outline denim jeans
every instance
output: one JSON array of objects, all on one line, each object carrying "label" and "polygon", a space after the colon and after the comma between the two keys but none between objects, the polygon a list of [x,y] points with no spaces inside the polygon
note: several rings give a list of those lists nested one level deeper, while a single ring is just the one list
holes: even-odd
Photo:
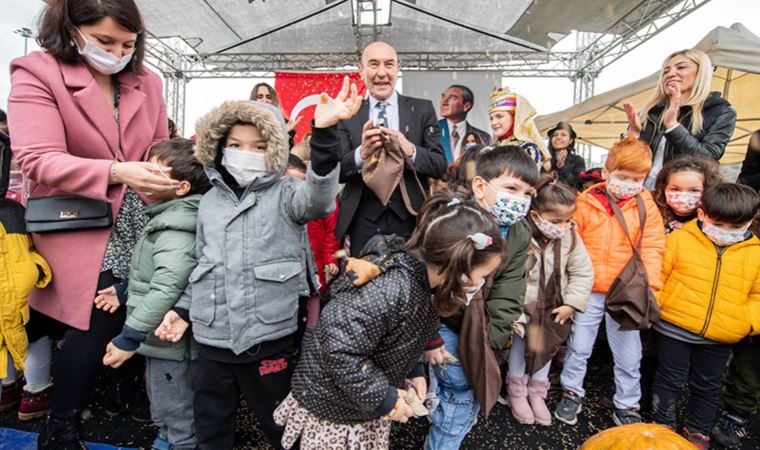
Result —
[{"label": "denim jeans", "polygon": [[[440,450],[459,449],[462,442],[476,421],[480,408],[461,365],[457,362],[448,364],[432,366],[433,370],[430,377],[435,376],[437,381],[437,395],[440,400],[437,407],[431,414],[432,425],[426,440],[425,450]],[[443,339],[445,348],[454,358],[459,359],[457,348],[459,336],[444,325],[441,325],[439,332]]]},{"label": "denim jeans", "polygon": [[727,366],[731,353],[731,344],[693,344],[674,339],[655,331],[657,345],[658,365],[653,388],[652,410],[655,423],[676,427],[676,404],[688,380],[690,396],[686,409],[685,427],[691,432],[709,435],[714,420],[717,413],[720,399],[723,374],[727,371]]}]

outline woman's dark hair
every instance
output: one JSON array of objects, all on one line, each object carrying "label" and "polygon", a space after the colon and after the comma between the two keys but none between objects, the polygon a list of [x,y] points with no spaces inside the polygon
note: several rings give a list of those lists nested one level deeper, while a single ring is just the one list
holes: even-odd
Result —
[{"label": "woman's dark hair", "polygon": [[257,101],[257,94],[260,87],[265,86],[272,98],[272,104],[276,107],[280,108],[280,100],[278,95],[275,89],[269,84],[265,82],[262,82],[255,85],[252,90],[250,96],[250,100]]},{"label": "woman's dark hair", "polygon": [[[505,247],[499,228],[489,214],[470,202],[461,200],[448,191],[444,190],[438,192],[423,204],[417,219],[417,225],[414,233],[406,245],[406,249],[417,255],[425,264],[437,267],[444,280],[436,289],[435,302],[438,313],[443,317],[450,316],[464,306],[465,293],[464,289],[470,282],[466,279],[473,269],[490,261],[493,256],[504,257]],[[481,249],[476,248],[476,242],[469,237],[477,234],[485,240],[487,245]]]},{"label": "woman's dark hair", "polygon": [[720,183],[707,188],[702,195],[702,203],[701,207],[704,212],[709,218],[714,220],[738,225],[746,223],[756,218],[760,204],[760,194],[749,186],[733,183]]},{"label": "woman's dark hair", "polygon": [[535,186],[538,180],[539,172],[535,162],[520,146],[511,145],[493,147],[490,151],[487,146],[477,158],[475,168],[475,175],[479,176],[487,181],[506,175],[520,179],[531,186]]},{"label": "woman's dark hair", "polygon": [[168,118],[168,126],[169,138],[172,139],[177,137],[181,137],[178,133],[178,129],[175,123],[172,119]]},{"label": "woman's dark hair", "polygon": [[575,153],[575,148],[574,148],[577,135],[576,133],[570,124],[566,122],[560,122],[547,133],[548,137],[548,148],[552,156],[554,156],[556,151],[553,147],[552,140],[554,133],[558,130],[562,129],[566,131],[570,134],[571,144],[567,148],[569,154]]},{"label": "woman's dark hair", "polygon": [[181,181],[188,181],[191,185],[191,190],[185,195],[203,194],[209,190],[211,186],[203,166],[194,155],[194,147],[195,143],[191,140],[183,138],[174,138],[168,140],[162,141],[156,144],[151,148],[149,153],[150,157],[155,157],[165,165],[171,168],[171,176],[174,180]]},{"label": "woman's dark hair", "polygon": [[555,205],[562,205],[568,207],[575,207],[577,194],[575,190],[564,182],[558,180],[556,172],[551,172],[540,177],[535,187],[536,192],[531,202],[530,209],[535,211],[539,214],[554,210]]},{"label": "woman's dark hair", "polygon": [[667,203],[665,192],[666,187],[672,174],[682,172],[691,172],[700,173],[703,177],[703,191],[714,185],[724,182],[718,163],[712,159],[700,156],[684,155],[676,158],[666,163],[662,168],[658,174],[655,182],[654,199],[659,208],[664,221],[666,224],[675,219],[675,215],[670,207]]},{"label": "woman's dark hair", "polygon": [[129,31],[137,34],[133,55],[127,68],[137,74],[142,74],[145,49],[145,29],[139,9],[133,0],[50,0],[42,18],[37,38],[38,45],[59,60],[74,63],[82,61],[77,46],[71,44],[79,26],[93,24],[106,17],[110,17],[120,25]]}]

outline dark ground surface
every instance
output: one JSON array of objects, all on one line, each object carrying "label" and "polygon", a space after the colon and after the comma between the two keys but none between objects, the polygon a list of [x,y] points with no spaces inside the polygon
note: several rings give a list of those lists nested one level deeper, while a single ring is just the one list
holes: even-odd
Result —
[{"label": "dark ground surface", "polygon": [[[590,371],[586,381],[587,395],[583,411],[576,426],[569,426],[555,421],[551,427],[529,426],[518,424],[512,417],[508,408],[497,404],[487,421],[482,416],[463,444],[462,449],[515,450],[539,450],[576,449],[584,440],[601,430],[613,426],[610,411],[599,405],[599,400],[610,395],[613,387],[611,373],[601,370]],[[107,378],[101,377],[92,404],[92,418],[84,423],[83,430],[87,440],[123,446],[149,448],[156,431],[151,425],[134,421],[128,413],[123,413],[113,418],[105,413]],[[422,448],[429,423],[424,419],[416,419],[408,424],[394,424],[391,440],[393,450],[409,450]],[[263,437],[258,430],[256,420],[242,407],[237,416],[236,448],[264,450],[269,448],[263,441]],[[22,424],[16,420],[15,411],[0,414],[0,426],[38,432],[42,425],[41,421]],[[745,441],[744,450],[760,449],[760,419],[756,416],[753,420],[750,438]],[[561,395],[558,380],[559,369],[552,370],[552,388],[548,402],[551,409],[557,404]]]}]

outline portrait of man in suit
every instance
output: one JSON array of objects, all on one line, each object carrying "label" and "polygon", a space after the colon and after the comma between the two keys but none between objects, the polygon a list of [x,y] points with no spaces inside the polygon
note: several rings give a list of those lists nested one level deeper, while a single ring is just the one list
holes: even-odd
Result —
[{"label": "portrait of man in suit", "polygon": [[391,138],[398,144],[415,169],[404,168],[403,179],[407,190],[410,206],[418,212],[425,198],[425,190],[421,190],[415,178],[415,172],[423,187],[428,186],[428,179],[440,179],[444,174],[447,165],[441,142],[441,133],[433,104],[428,100],[407,97],[399,94],[395,90],[400,64],[395,48],[383,42],[374,42],[365,48],[358,68],[368,91],[368,96],[355,116],[338,124],[342,156],[340,181],[345,184],[341,197],[341,207],[335,233],[338,239],[348,234],[351,243],[350,254],[356,257],[369,239],[376,234],[394,234],[407,239],[414,229],[416,218],[406,207],[399,187],[392,193],[386,205],[366,186],[362,177],[362,169],[366,161]]},{"label": "portrait of man in suit", "polygon": [[480,136],[485,144],[491,144],[490,134],[471,125],[466,119],[469,112],[474,105],[474,96],[471,89],[463,85],[450,85],[441,95],[440,114],[443,118],[438,122],[442,132],[442,145],[449,165],[456,161],[460,155],[464,146],[465,137],[472,132]]}]

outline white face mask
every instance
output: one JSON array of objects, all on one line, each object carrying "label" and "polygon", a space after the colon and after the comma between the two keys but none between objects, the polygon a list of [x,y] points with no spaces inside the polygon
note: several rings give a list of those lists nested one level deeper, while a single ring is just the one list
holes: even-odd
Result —
[{"label": "white face mask", "polygon": [[737,230],[726,230],[711,223],[703,221],[702,232],[712,241],[719,246],[727,246],[744,241],[749,225],[743,229]]},{"label": "white face mask", "polygon": [[83,49],[79,49],[75,42],[74,44],[79,53],[92,68],[105,75],[110,75],[118,73],[124,69],[129,63],[133,55],[134,51],[125,55],[120,59],[116,58],[115,56],[89,41],[85,38],[81,31],[77,28],[78,31],[85,44]]},{"label": "white face mask", "polygon": [[628,182],[620,180],[617,178],[611,176],[607,182],[606,187],[609,193],[620,200],[625,200],[633,197],[641,192],[643,188],[643,182]]},{"label": "white face mask", "polygon": [[683,214],[691,214],[700,204],[701,196],[701,192],[691,192],[667,191],[665,193],[667,203],[676,213]]},{"label": "white face mask", "polygon": [[466,306],[470,306],[469,305],[474,297],[480,290],[484,285],[485,283],[485,279],[483,279],[480,284],[476,287],[470,287],[464,288],[465,296],[465,302],[464,302]]},{"label": "white face mask", "polygon": [[260,153],[236,149],[237,148],[224,148],[222,160],[222,164],[237,182],[239,186],[244,187],[252,183],[256,178],[265,176],[268,172],[266,168],[265,156]]},{"label": "white face mask", "polygon": [[561,239],[569,233],[571,226],[569,223],[567,226],[563,227],[547,221],[543,219],[540,215],[536,214],[538,221],[534,221],[537,227],[545,237],[551,240]]}]

